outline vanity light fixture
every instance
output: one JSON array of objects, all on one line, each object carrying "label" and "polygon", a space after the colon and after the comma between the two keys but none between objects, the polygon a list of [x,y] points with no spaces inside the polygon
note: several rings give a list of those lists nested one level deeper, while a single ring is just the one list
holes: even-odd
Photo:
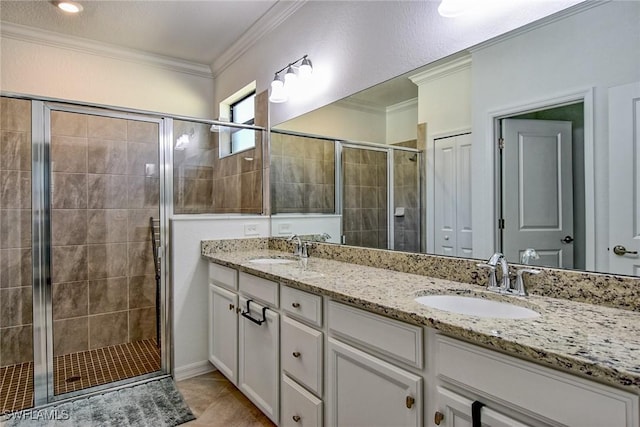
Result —
[{"label": "vanity light fixture", "polygon": [[57,6],[57,7],[65,12],[74,14],[77,13],[81,12],[83,10],[83,6],[80,4],[74,1],[68,1],[64,0],[66,1],[57,1],[53,3]]},{"label": "vanity light fixture", "polygon": [[[309,81],[313,70],[312,64],[306,55],[290,63],[275,73],[274,79],[271,83],[271,92],[268,100],[273,103],[283,103],[287,101],[290,95],[294,94],[299,89]],[[284,72],[284,78],[280,75]]]}]

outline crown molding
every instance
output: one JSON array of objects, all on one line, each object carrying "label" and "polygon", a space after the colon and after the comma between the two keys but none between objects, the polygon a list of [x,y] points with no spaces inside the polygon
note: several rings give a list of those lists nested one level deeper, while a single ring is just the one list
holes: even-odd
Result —
[{"label": "crown molding", "polygon": [[279,0],[263,15],[237,40],[211,64],[211,69],[214,77],[217,76],[232,64],[239,58],[258,41],[264,37],[280,25],[306,3],[308,0],[303,0],[285,1]]},{"label": "crown molding", "polygon": [[466,54],[463,56],[453,60],[442,63],[419,73],[409,76],[409,79],[418,86],[444,77],[461,71],[467,69],[471,68],[471,54]]},{"label": "crown molding", "polygon": [[467,49],[469,52],[474,53],[504,41],[537,29],[566,18],[570,16],[575,15],[592,8],[611,2],[613,0],[586,0],[580,3],[579,3],[523,26],[498,36]]},{"label": "crown molding", "polygon": [[418,104],[418,97],[400,102],[386,107],[386,113],[399,112],[411,109],[417,106]]},{"label": "crown molding", "polygon": [[378,114],[386,114],[386,107],[380,106],[376,104],[358,99],[350,98],[345,98],[340,100],[339,100],[332,104],[333,105],[344,108],[364,112]]},{"label": "crown molding", "polygon": [[132,49],[123,48],[118,46],[69,35],[65,35],[55,32],[2,21],[0,21],[0,37],[13,39],[30,43],[59,48],[125,61],[151,66],[171,71],[183,73],[205,78],[213,79],[213,75],[208,65],[192,62]]}]

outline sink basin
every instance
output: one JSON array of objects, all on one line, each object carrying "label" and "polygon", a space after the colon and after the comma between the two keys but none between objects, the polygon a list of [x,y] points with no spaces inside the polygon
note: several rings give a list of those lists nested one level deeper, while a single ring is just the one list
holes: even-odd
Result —
[{"label": "sink basin", "polygon": [[285,258],[255,258],[257,259],[253,259],[249,260],[249,262],[257,264],[284,264],[293,263],[297,261],[297,260]]},{"label": "sink basin", "polygon": [[425,306],[445,311],[461,314],[486,318],[513,319],[531,319],[539,317],[541,315],[534,310],[509,303],[480,298],[462,296],[458,295],[429,295],[416,298],[415,301]]}]

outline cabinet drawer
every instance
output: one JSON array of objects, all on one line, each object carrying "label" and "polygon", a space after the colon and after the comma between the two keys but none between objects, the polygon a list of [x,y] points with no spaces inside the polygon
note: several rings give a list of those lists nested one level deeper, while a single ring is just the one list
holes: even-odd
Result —
[{"label": "cabinet drawer", "polygon": [[320,427],[323,425],[322,416],[322,401],[311,394],[285,375],[282,375],[282,409],[281,426],[286,427]]},{"label": "cabinet drawer", "polygon": [[318,331],[289,318],[283,316],[281,319],[281,365],[283,370],[318,396],[322,395],[322,384],[323,336],[322,332]]},{"label": "cabinet drawer", "polygon": [[213,263],[209,263],[209,282],[217,285],[221,286],[230,290],[237,290],[238,286],[237,270],[217,264]]},{"label": "cabinet drawer", "polygon": [[286,286],[281,286],[281,296],[282,310],[294,317],[309,322],[314,325],[320,327],[322,326],[322,297],[303,291],[291,288]]},{"label": "cabinet drawer", "polygon": [[330,332],[356,343],[364,347],[397,360],[411,366],[423,368],[423,328],[391,319],[338,303],[330,300],[328,318]]},{"label": "cabinet drawer", "polygon": [[249,297],[249,299],[255,299],[266,304],[277,308],[279,304],[278,291],[278,283],[242,272],[239,272],[239,288],[241,292]]},{"label": "cabinet drawer", "polygon": [[638,425],[638,396],[587,380],[445,337],[438,336],[436,346],[437,368],[438,375],[442,380],[487,396],[491,399],[524,412],[538,414],[540,419],[572,426],[588,426],[629,427]]}]

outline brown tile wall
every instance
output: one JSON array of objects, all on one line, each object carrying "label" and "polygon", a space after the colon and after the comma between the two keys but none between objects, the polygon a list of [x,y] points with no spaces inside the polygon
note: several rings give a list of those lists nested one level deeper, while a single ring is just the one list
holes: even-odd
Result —
[{"label": "brown tile wall", "polygon": [[[220,158],[219,153],[219,133],[211,132],[210,125],[192,122],[174,120],[174,214],[226,213],[262,213],[262,132],[256,131],[256,147],[236,154]],[[188,145],[176,149],[177,139],[183,135],[188,135]]]},{"label": "brown tile wall", "polygon": [[272,213],[335,213],[335,154],[334,142],[319,139],[271,133],[271,204]]},{"label": "brown tile wall", "polygon": [[[394,216],[394,250],[413,252],[420,252],[420,210],[418,188],[418,167],[417,154],[403,151],[394,150],[394,212],[396,207],[404,207],[405,212],[404,216]],[[406,143],[398,144],[407,147],[415,148],[415,141]]]},{"label": "brown tile wall", "polygon": [[0,366],[11,365],[33,360],[32,329],[32,276],[31,253],[31,105],[30,101],[2,97],[0,104]]},{"label": "brown tile wall", "polygon": [[51,230],[52,238],[52,284],[55,356],[155,337],[155,280],[149,226],[149,217],[159,218],[158,124],[146,122],[54,111],[51,116],[52,200]]},{"label": "brown tile wall", "polygon": [[362,149],[344,148],[342,152],[343,160],[344,191],[343,228],[347,245],[375,248],[387,248],[387,164],[386,153],[377,151]]}]

